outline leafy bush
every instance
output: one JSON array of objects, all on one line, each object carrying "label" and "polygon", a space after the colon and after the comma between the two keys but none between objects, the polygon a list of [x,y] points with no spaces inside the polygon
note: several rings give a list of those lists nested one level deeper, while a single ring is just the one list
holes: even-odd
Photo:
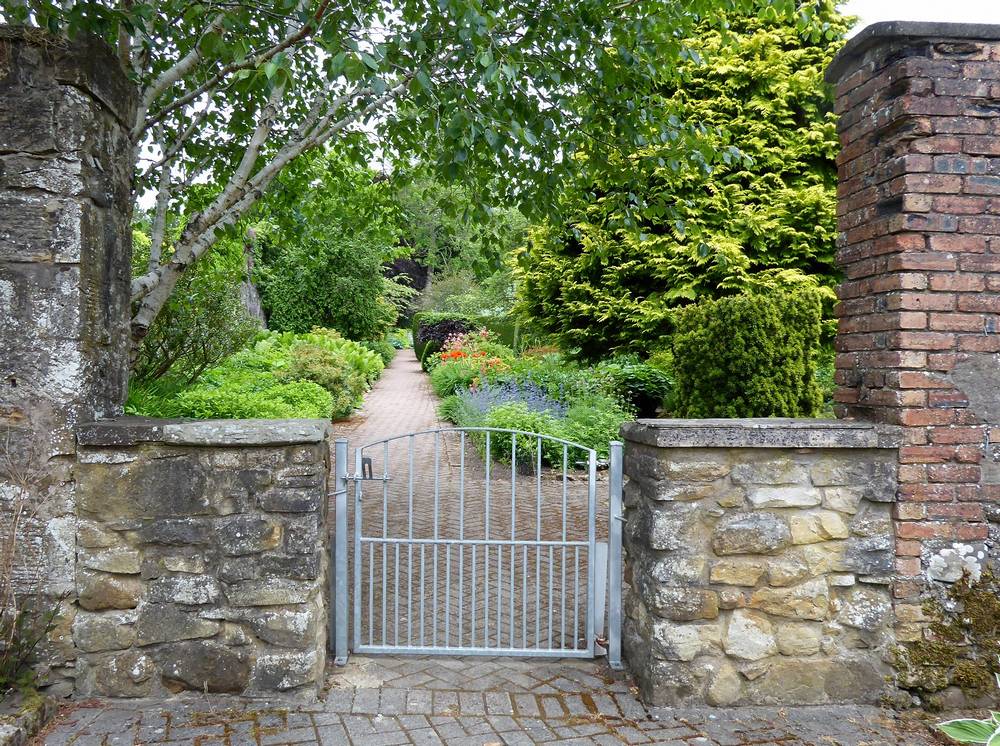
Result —
[{"label": "leafy bush", "polygon": [[815,379],[814,366],[820,338],[821,296],[817,290],[803,289],[796,291],[777,291],[766,294],[750,294],[702,302],[676,312],[672,348],[676,381],[671,400],[672,414],[683,417],[785,417],[816,416],[823,400]]},{"label": "leafy bush", "polygon": [[622,356],[603,362],[597,366],[597,372],[604,379],[606,388],[633,409],[638,417],[654,417],[672,388],[672,379],[659,368],[631,356]]},{"label": "leafy bush", "polygon": [[262,333],[254,345],[235,354],[204,374],[193,387],[175,379],[164,379],[151,383],[131,385],[126,412],[148,416],[208,418],[325,418],[347,416],[360,402],[365,391],[378,377],[383,369],[382,357],[358,343],[345,339],[334,331],[318,328],[306,334],[280,333]]},{"label": "leafy bush", "polygon": [[390,331],[386,337],[394,349],[399,350],[405,349],[412,346],[412,335],[409,330],[398,328]]},{"label": "leafy bush", "polygon": [[366,388],[364,380],[346,360],[327,348],[308,343],[298,343],[291,348],[289,365],[281,370],[280,378],[286,380],[298,380],[311,381],[321,386],[331,394],[333,400],[332,415],[335,419],[346,417],[360,404]]},{"label": "leafy bush", "polygon": [[592,369],[567,361],[558,353],[548,353],[538,357],[521,357],[512,363],[510,372],[504,375],[503,379],[515,381],[523,385],[531,384],[540,388],[550,397],[559,401],[567,401],[575,397],[601,392],[601,381]]},{"label": "leafy bush", "polygon": [[458,360],[454,360],[434,366],[430,373],[431,386],[436,394],[441,397],[446,397],[461,389],[468,389],[480,375],[480,367],[469,358]]},{"label": "leafy bush", "polygon": [[304,334],[316,326],[334,329],[350,339],[380,339],[397,321],[396,299],[407,290],[384,278],[383,265],[399,253],[391,183],[373,178],[370,168],[353,165],[349,156],[336,148],[311,150],[298,158],[277,177],[258,208],[260,219],[253,228],[259,256],[256,274],[270,329]]},{"label": "leafy bush", "polygon": [[[546,412],[534,411],[522,402],[512,402],[493,407],[482,417],[482,427],[516,430],[561,438],[563,434],[562,425],[559,420]],[[491,458],[503,463],[510,463],[513,439],[511,434],[493,432],[491,436]],[[537,457],[538,445],[538,438],[517,437],[516,455],[519,463],[534,464]],[[563,445],[543,438],[541,442],[543,464],[562,464]],[[477,436],[475,440],[484,448],[485,438]]]},{"label": "leafy bush", "polygon": [[308,418],[331,419],[334,407],[333,396],[319,384],[301,380],[282,383],[276,376],[256,373],[207,376],[199,385],[182,391],[176,397],[174,402],[178,416],[202,419],[241,419],[254,418],[279,419],[303,417]]},{"label": "leafy bush", "polygon": [[392,361],[395,356],[397,348],[390,342],[388,338],[384,338],[379,340],[366,340],[359,342],[363,347],[379,355],[382,360],[384,366],[388,366]]},{"label": "leafy bush", "polygon": [[[244,306],[240,291],[246,269],[242,247],[233,239],[223,238],[218,241],[210,252],[179,280],[177,288],[159,314],[139,346],[131,378],[138,381],[152,381],[168,374],[189,383],[195,381],[201,373],[249,343],[260,329],[260,323],[249,315]],[[150,242],[146,234],[134,230],[133,274],[142,274],[147,270]]]},{"label": "leafy bush", "polygon": [[[561,430],[565,439],[595,449],[600,459],[608,459],[610,441],[618,439],[621,425],[632,418],[631,413],[619,404],[613,397],[594,395],[578,399],[568,408]],[[576,458],[582,457],[577,453]]]},{"label": "leafy bush", "polygon": [[743,292],[761,271],[781,269],[804,273],[830,288],[839,280],[836,265],[836,157],[839,147],[830,90],[822,76],[852,25],[830,0],[810,4],[808,19],[785,13],[734,9],[705,20],[683,44],[692,51],[676,77],[665,82],[647,106],[703,127],[693,154],[716,158],[710,168],[696,156],[678,163],[675,142],[655,142],[623,157],[618,173],[589,185],[591,197],[569,206],[561,223],[534,229],[517,255],[518,309],[582,359],[597,360],[619,350],[644,354],[671,333],[671,309],[695,301]]}]

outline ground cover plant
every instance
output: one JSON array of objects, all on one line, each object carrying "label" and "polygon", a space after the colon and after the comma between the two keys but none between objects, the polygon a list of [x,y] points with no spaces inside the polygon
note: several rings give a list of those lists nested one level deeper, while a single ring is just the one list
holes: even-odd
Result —
[{"label": "ground cover plant", "polygon": [[192,384],[168,378],[148,383],[136,383],[131,386],[126,411],[132,414],[163,417],[218,418],[304,418],[337,419],[346,417],[360,404],[366,391],[379,377],[384,367],[382,355],[360,343],[345,339],[333,330],[317,328],[306,334],[262,332],[253,344],[227,358],[220,364],[206,371]]}]

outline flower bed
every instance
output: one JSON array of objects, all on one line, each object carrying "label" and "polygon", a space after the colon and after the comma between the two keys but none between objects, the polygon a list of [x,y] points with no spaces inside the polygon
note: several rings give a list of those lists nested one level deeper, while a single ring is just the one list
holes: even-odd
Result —
[{"label": "flower bed", "polygon": [[[635,408],[630,399],[629,386],[624,384],[620,368],[579,366],[565,360],[557,353],[515,356],[512,350],[494,341],[488,331],[452,335],[429,361],[431,381],[436,393],[444,398],[440,407],[441,417],[462,427],[486,427],[528,431],[569,441],[597,450],[599,458],[607,458],[609,442],[617,438],[621,424],[635,417]],[[564,457],[573,462],[583,457],[583,452],[575,448],[565,454],[560,444],[547,440],[542,443],[542,460],[551,465],[561,465]],[[493,440],[493,453],[498,458],[509,452],[510,442],[501,436]],[[519,448],[534,456],[537,443],[519,443]]]}]

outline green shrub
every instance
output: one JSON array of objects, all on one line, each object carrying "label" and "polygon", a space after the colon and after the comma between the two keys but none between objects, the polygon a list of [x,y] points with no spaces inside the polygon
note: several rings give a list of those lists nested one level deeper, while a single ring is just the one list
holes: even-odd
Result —
[{"label": "green shrub", "polygon": [[522,384],[530,383],[538,386],[550,397],[563,403],[586,394],[598,393],[601,389],[601,382],[592,369],[564,360],[562,356],[554,352],[538,357],[522,357],[512,362],[509,372],[500,374],[498,378],[510,379]]},{"label": "green shrub", "polygon": [[388,366],[396,355],[396,348],[387,337],[379,340],[366,340],[359,342],[365,348],[379,355],[382,360],[384,366]]},{"label": "green shrub", "polygon": [[821,416],[833,418],[834,414],[834,394],[836,389],[835,374],[835,352],[833,348],[825,346],[819,354],[816,369],[815,378],[822,397]]},{"label": "green shrub", "polygon": [[130,388],[126,411],[132,414],[167,417],[220,418],[317,418],[345,417],[361,402],[365,390],[377,379],[384,367],[381,357],[359,343],[347,340],[334,331],[317,328],[306,334],[262,332],[254,345],[229,357],[221,364],[204,373],[195,385],[187,386],[176,378],[134,383]]},{"label": "green shrub", "polygon": [[348,416],[356,406],[360,405],[366,389],[365,379],[342,357],[330,350],[315,344],[299,343],[291,348],[289,364],[281,370],[279,377],[283,380],[300,380],[311,381],[321,386],[331,394],[333,401],[332,415],[335,420]]},{"label": "green shrub", "polygon": [[[262,325],[245,310],[240,289],[247,269],[242,244],[229,238],[221,238],[213,247],[190,271],[183,274],[175,291],[157,316],[138,348],[132,367],[131,379],[138,382],[149,382],[168,376],[191,383],[205,371],[250,342]],[[150,243],[148,237],[139,231],[134,231],[133,275],[141,275],[147,271]]]},{"label": "green shrub", "polygon": [[[612,397],[597,395],[578,398],[568,409],[562,425],[562,435],[565,439],[596,450],[599,459],[607,459],[609,455],[609,445],[611,441],[619,439],[619,431],[622,424],[632,418],[631,414]],[[570,455],[572,459],[577,460],[585,457],[581,451]]]},{"label": "green shrub", "polygon": [[412,346],[412,334],[408,329],[396,328],[388,333],[387,338],[392,347],[397,350],[405,349]]},{"label": "green shrub", "polygon": [[817,290],[803,288],[795,291],[778,290],[765,294],[748,294],[701,302],[675,312],[672,345],[676,381],[670,404],[674,415],[684,417],[787,417],[816,416],[823,400],[815,379],[814,365],[820,339],[821,295]]},{"label": "green shrub", "polygon": [[[561,438],[563,434],[562,425],[558,419],[546,413],[532,411],[524,403],[516,402],[497,406],[489,410],[482,419],[482,427],[516,430]],[[493,432],[491,436],[491,455],[494,460],[509,464],[512,447],[512,434]],[[517,458],[519,463],[533,464],[537,456],[538,438],[517,437]],[[553,465],[562,463],[562,445],[547,439],[542,439],[542,454],[543,462]],[[476,437],[482,449],[485,437]]]},{"label": "green shrub", "polygon": [[441,419],[445,421],[450,422],[460,427],[470,427],[479,426],[480,419],[477,414],[471,410],[459,396],[452,394],[443,399],[438,407],[438,414]]},{"label": "green shrub", "polygon": [[654,417],[672,388],[672,379],[660,369],[631,356],[620,356],[597,365],[597,371],[604,381],[609,392],[617,396],[636,412],[637,417]]}]

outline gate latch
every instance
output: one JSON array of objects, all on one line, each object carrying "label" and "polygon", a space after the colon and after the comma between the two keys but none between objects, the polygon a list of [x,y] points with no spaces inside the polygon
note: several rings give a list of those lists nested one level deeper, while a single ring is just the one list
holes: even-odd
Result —
[{"label": "gate latch", "polygon": [[382,481],[387,482],[389,478],[388,472],[382,476],[378,477],[374,477],[372,459],[369,457],[363,457],[361,461],[361,473],[354,478],[367,481]]}]

